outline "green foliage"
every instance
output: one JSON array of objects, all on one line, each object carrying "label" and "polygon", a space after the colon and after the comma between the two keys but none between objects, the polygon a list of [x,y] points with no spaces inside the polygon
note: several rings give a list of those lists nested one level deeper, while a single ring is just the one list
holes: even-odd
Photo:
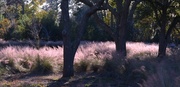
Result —
[{"label": "green foliage", "polygon": [[98,26],[94,21],[96,21],[94,19],[90,18],[89,23],[87,24],[89,24],[84,35],[83,40],[98,41],[111,41],[112,39],[108,33],[107,35],[107,32],[103,29],[102,29],[99,27]]},{"label": "green foliage", "polygon": [[[16,65],[14,59],[8,58],[7,59],[0,62],[0,68],[5,71],[4,72],[6,72],[6,74],[15,74],[15,73],[19,73],[20,71]],[[1,73],[1,74],[5,74],[5,73]],[[0,71],[0,72],[2,72]],[[5,70],[4,69],[5,69]]]},{"label": "green foliage", "polygon": [[[48,10],[49,9],[43,10],[40,6],[47,0],[31,0],[29,4],[25,4],[25,13],[21,15],[22,7],[19,5],[15,6],[15,4],[10,5],[6,6],[8,8],[4,8],[5,4],[4,2],[0,3],[0,9],[1,7],[0,14],[0,38],[2,38],[8,40],[12,39],[16,40],[20,40],[33,39],[33,35],[31,35],[31,29],[34,23],[33,19],[37,19],[36,20],[41,26],[40,32],[38,34],[40,38],[38,39],[47,40],[51,40],[55,41],[58,40],[62,40],[62,29],[61,25],[57,24],[57,21],[60,16],[57,10],[58,9],[54,9]],[[137,5],[137,6],[136,10],[134,14],[134,25],[135,31],[134,31],[127,29],[127,34],[126,36],[128,40],[139,41],[154,41],[158,42],[158,35],[159,25],[158,27],[157,22],[155,19],[155,15],[152,8],[151,8],[150,4],[149,4],[144,1]],[[97,24],[94,23],[95,20],[92,18],[90,18],[86,31],[84,35],[83,40],[103,41],[112,40],[112,39],[104,30],[104,29],[99,28]],[[103,11],[98,11],[98,13],[99,17],[104,20],[106,24],[112,27],[112,30],[115,30],[115,21],[116,23],[114,15],[108,10],[101,10]],[[179,4],[177,0],[173,0],[171,6],[168,10],[168,18],[167,18],[169,22],[173,19],[170,18],[174,15],[176,15],[176,16],[180,15],[180,11],[178,8]],[[76,21],[76,22],[72,22],[73,28],[77,25],[77,20],[79,20],[75,18],[84,11],[80,9],[77,9],[79,10],[74,12],[77,12],[73,14],[74,21]],[[108,2],[112,8],[116,8],[119,6],[116,6],[115,0],[108,0]],[[177,31],[173,31],[172,38],[179,39],[179,32]],[[75,29],[72,29],[72,33],[73,37],[76,36],[77,32]],[[53,2],[49,4],[56,3],[54,2]],[[124,5],[124,0],[123,1],[122,5],[123,3]],[[95,2],[97,1],[92,1]]]},{"label": "green foliage", "polygon": [[116,6],[116,4],[114,0],[108,0],[108,1],[111,7],[112,6],[114,9]]},{"label": "green foliage", "polygon": [[135,13],[134,21],[135,20],[134,26],[135,28],[138,32],[137,34],[136,32],[136,41],[151,41],[151,39],[153,39],[157,32],[157,28],[158,28],[157,24],[155,23],[155,19],[153,17],[154,13],[153,15],[153,11],[149,5],[143,2],[138,5],[137,6]]},{"label": "green foliage", "polygon": [[1,76],[3,76],[6,72],[7,74],[7,71],[5,67],[0,63],[0,82],[2,80]]},{"label": "green foliage", "polygon": [[8,31],[10,23],[10,20],[6,18],[2,18],[2,20],[0,22],[0,37],[3,38],[5,37],[5,35]]},{"label": "green foliage", "polygon": [[46,14],[48,15],[43,16],[42,20],[41,21],[43,27],[40,35],[41,37],[41,39],[48,40],[56,40],[63,39],[61,37],[61,33],[59,33],[63,30],[60,30],[58,26],[55,21],[56,21],[57,14],[56,16],[57,13],[56,12],[52,10],[53,11],[50,11]]},{"label": "green foliage", "polygon": [[0,15],[0,20],[1,22],[4,18],[4,17],[1,13]]}]

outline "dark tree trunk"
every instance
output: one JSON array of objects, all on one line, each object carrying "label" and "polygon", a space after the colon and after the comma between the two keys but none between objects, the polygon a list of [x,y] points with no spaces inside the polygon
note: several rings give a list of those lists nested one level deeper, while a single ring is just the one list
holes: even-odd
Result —
[{"label": "dark tree trunk", "polygon": [[[107,31],[110,36],[111,34],[111,36],[115,42],[116,50],[116,51],[121,57],[125,57],[127,53],[126,50],[126,36],[127,22],[128,24],[127,20],[128,20],[129,9],[131,1],[132,0],[126,0],[124,3],[123,0],[115,0],[117,6],[116,9],[118,10],[113,10],[115,9],[108,4],[110,3],[106,3],[106,8],[110,11],[113,16],[114,16],[115,20],[116,23],[114,25],[115,27],[107,25],[103,20],[99,18],[97,14],[95,16],[94,14],[94,19],[96,19],[96,21],[95,22],[100,25],[101,28],[105,29],[106,33]],[[113,18],[112,16],[111,18]],[[111,25],[113,25],[112,23]]]},{"label": "dark tree trunk", "polygon": [[119,32],[118,33],[119,35],[118,36],[119,44],[115,44],[118,45],[120,46],[116,46],[120,48],[116,49],[116,51],[121,55],[119,56],[125,57],[127,55],[126,48],[126,34],[127,26],[128,20],[127,22],[128,19],[129,9],[131,1],[132,0],[126,0],[125,4],[124,2],[124,6],[122,10],[123,15],[122,13],[120,19],[120,24],[118,26],[119,30],[118,28]]},{"label": "dark tree trunk", "polygon": [[67,47],[71,45],[67,45],[65,46],[64,47],[64,60],[63,73],[63,77],[70,77],[74,75],[74,70],[73,66],[75,53],[72,48],[73,47]]},{"label": "dark tree trunk", "polygon": [[24,5],[24,1],[22,1],[21,5],[22,9],[21,14],[24,14],[24,7],[25,9]]},{"label": "dark tree trunk", "polygon": [[70,77],[74,75],[74,70],[73,66],[75,54],[77,50],[80,43],[82,37],[87,26],[88,19],[89,19],[91,15],[95,13],[98,9],[99,11],[100,6],[103,4],[104,0],[100,0],[99,2],[94,5],[90,2],[86,0],[83,0],[82,2],[91,4],[90,8],[87,10],[86,11],[81,18],[80,23],[79,21],[78,25],[76,29],[77,31],[77,35],[75,36],[75,40],[72,40],[71,37],[72,37],[71,30],[71,23],[69,15],[69,10],[68,6],[69,4],[68,0],[62,0],[61,3],[62,14],[61,18],[62,18],[61,22],[63,23],[64,29],[62,32],[63,37],[64,51],[64,56],[63,54],[64,60],[63,73],[63,77]]},{"label": "dark tree trunk", "polygon": [[[126,43],[125,38],[122,37],[121,39],[119,38],[118,40],[118,37],[116,41],[115,39],[115,43],[116,53],[119,55],[117,56],[124,57],[126,56]],[[123,40],[123,41],[122,42],[122,40]]]},{"label": "dark tree trunk", "polygon": [[159,58],[163,58],[166,54],[167,40],[165,38],[165,34],[162,33],[162,31],[160,32],[159,41],[159,45],[158,56]]},{"label": "dark tree trunk", "polygon": [[163,58],[166,54],[166,50],[168,42],[170,38],[170,36],[172,32],[173,29],[180,20],[180,17],[178,16],[174,18],[170,26],[167,31],[167,33],[165,33],[165,28],[166,30],[165,26],[166,28],[166,23],[165,22],[161,22],[165,24],[162,24],[161,31],[160,30],[159,44],[158,57]]},{"label": "dark tree trunk", "polygon": [[64,29],[62,33],[63,37],[64,51],[64,56],[63,54],[64,60],[63,73],[63,77],[70,77],[74,75],[73,64],[74,58],[72,45],[71,40],[70,36],[71,38],[71,34],[70,32],[71,26],[69,14],[69,6],[68,8],[69,3],[68,0],[62,0],[61,5],[62,3],[61,7],[62,11],[62,15],[61,19],[62,18],[61,22],[63,23]]},{"label": "dark tree trunk", "polygon": [[[170,5],[174,2],[172,1],[167,0],[164,2],[165,1],[150,0],[146,0],[149,2],[153,9],[155,14],[156,21],[160,28],[159,37],[159,45],[158,54],[158,58],[164,58],[166,55],[166,48],[171,34],[174,27],[175,27],[179,20],[179,16],[177,14],[176,16],[173,21],[172,21],[170,25],[168,23],[170,20],[168,16],[169,14],[168,9],[169,9],[174,6],[172,6]],[[170,26],[169,27],[169,28],[166,27]]]},{"label": "dark tree trunk", "polygon": [[167,24],[166,16],[166,12],[163,11],[164,14],[162,16],[163,20],[162,18],[161,26],[159,27],[161,27],[159,35],[159,44],[158,57],[160,58],[164,58],[162,57],[166,56],[166,51],[167,43],[167,39],[165,38],[166,34],[166,22]]},{"label": "dark tree trunk", "polygon": [[159,21],[160,25],[161,30],[160,28],[159,39],[159,44],[158,57],[163,58],[165,55],[166,57],[166,51],[167,43],[167,39],[165,38],[166,36],[166,31],[167,17],[167,8],[163,8],[162,11],[161,21],[160,23]]}]

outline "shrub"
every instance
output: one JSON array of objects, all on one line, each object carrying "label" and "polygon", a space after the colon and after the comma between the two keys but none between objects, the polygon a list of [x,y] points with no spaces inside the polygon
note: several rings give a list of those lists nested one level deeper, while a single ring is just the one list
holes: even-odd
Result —
[{"label": "shrub", "polygon": [[112,77],[119,78],[121,74],[122,75],[124,73],[125,69],[123,62],[125,61],[121,60],[121,58],[114,58],[112,59],[105,59],[104,62],[104,66],[103,64],[102,69],[103,73],[109,77]]},{"label": "shrub", "polygon": [[19,63],[22,67],[26,69],[30,69],[32,67],[30,61],[27,59],[23,60],[22,59]]},{"label": "shrub", "polygon": [[180,63],[179,65],[180,60],[177,60],[173,58],[168,58],[162,61],[158,64],[157,63],[156,73],[154,73],[148,76],[148,79],[143,83],[143,87],[180,87],[180,83],[179,85],[180,81],[179,79],[180,77]]},{"label": "shrub", "polygon": [[75,71],[78,72],[86,72],[88,69],[90,65],[90,61],[84,59],[82,60],[78,61],[80,62],[75,63],[74,68],[75,66]]},{"label": "shrub", "polygon": [[90,68],[93,72],[97,72],[101,70],[102,70],[103,63],[102,62],[102,61],[95,59],[91,62]]},{"label": "shrub", "polygon": [[3,79],[1,78],[7,71],[4,66],[2,66],[1,62],[0,65],[0,81]]},{"label": "shrub", "polygon": [[53,68],[49,61],[47,60],[49,59],[42,59],[38,56],[35,61],[35,62],[32,67],[31,72],[31,73],[36,74],[48,74],[52,72],[53,72]]},{"label": "shrub", "polygon": [[13,74],[21,72],[20,71],[16,66],[14,60],[10,58],[8,58],[2,61],[1,62],[1,66],[3,66],[8,72],[9,73],[13,73]]}]

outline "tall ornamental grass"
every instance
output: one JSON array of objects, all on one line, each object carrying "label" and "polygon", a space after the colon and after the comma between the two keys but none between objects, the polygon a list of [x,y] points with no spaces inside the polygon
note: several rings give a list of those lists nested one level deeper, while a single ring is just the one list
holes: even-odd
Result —
[{"label": "tall ornamental grass", "polygon": [[[16,67],[22,71],[30,70],[34,63],[36,62],[37,58],[39,58],[42,60],[48,60],[51,65],[53,66],[53,70],[56,71],[60,70],[62,69],[63,61],[63,47],[60,46],[52,47],[53,46],[49,47],[45,46],[38,49],[28,46],[12,46],[1,47],[0,50],[0,62],[8,61],[12,59]],[[99,66],[104,63],[102,62],[107,59],[112,59],[114,54],[115,54],[115,46],[114,42],[108,42],[110,41],[104,42],[88,42],[84,41],[83,43],[82,41],[76,53],[75,58],[75,63],[78,63],[82,61],[90,61],[96,64],[100,64],[97,66]],[[152,57],[153,57],[157,56],[158,46],[157,44],[148,44],[141,42],[137,42],[135,43],[131,42],[127,42],[127,58],[136,58],[134,57],[142,58],[146,58],[147,56]],[[170,55],[171,53],[169,49],[167,49],[167,53]],[[91,63],[88,65],[93,65],[93,66],[95,65]]]}]

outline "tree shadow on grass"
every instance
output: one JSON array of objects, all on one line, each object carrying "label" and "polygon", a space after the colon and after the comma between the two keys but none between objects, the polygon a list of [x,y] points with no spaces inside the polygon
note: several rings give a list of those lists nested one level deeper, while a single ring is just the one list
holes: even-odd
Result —
[{"label": "tree shadow on grass", "polygon": [[98,77],[98,75],[96,74],[89,73],[91,74],[80,73],[82,74],[76,74],[75,76],[67,78],[63,77],[56,81],[54,81],[47,86],[50,87],[89,87],[94,84],[94,81],[95,83]]},{"label": "tree shadow on grass", "polygon": [[8,76],[4,77],[4,80],[8,81],[21,80],[29,79],[34,77],[45,76],[50,75],[48,74],[42,74],[28,73],[15,73],[17,74],[12,74]]},{"label": "tree shadow on grass", "polygon": [[[141,87],[136,83],[143,82],[141,81],[147,77],[143,75],[145,74],[139,69],[138,68],[135,72],[134,70],[138,67],[144,65],[141,63],[139,64],[135,67],[133,67],[134,65],[130,63],[128,65],[130,66],[125,66],[127,70],[123,71],[125,73],[120,73],[119,70],[121,68],[115,67],[115,66],[120,63],[116,61],[118,60],[110,61],[112,60],[107,60],[105,66],[104,65],[102,71],[94,73],[92,73],[76,75],[74,77],[68,78],[60,78],[59,80],[55,81],[54,81],[47,86],[50,87],[130,87],[128,86],[135,87]],[[129,62],[135,62],[133,60]],[[117,70],[114,70],[115,69]]]},{"label": "tree shadow on grass", "polygon": [[[55,81],[54,81],[47,86],[48,87],[118,87],[120,86],[118,82],[119,82],[118,80],[111,78],[103,77],[98,73],[90,73],[86,74],[76,75],[74,77],[68,78],[60,78],[59,80]],[[122,85],[121,87],[123,87]]]}]

